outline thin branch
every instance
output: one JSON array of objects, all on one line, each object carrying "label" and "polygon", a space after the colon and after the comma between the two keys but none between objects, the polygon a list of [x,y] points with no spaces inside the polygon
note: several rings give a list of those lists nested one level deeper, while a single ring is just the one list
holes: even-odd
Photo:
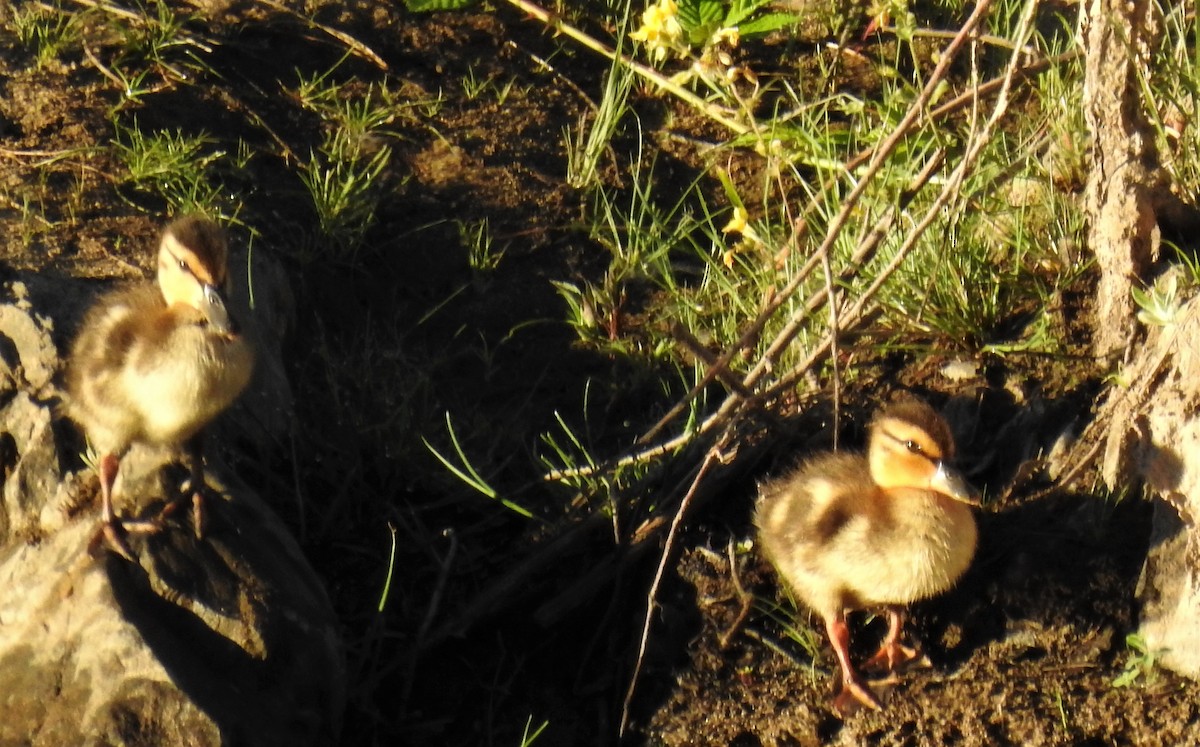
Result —
[{"label": "thin branch", "polygon": [[384,72],[389,72],[389,66],[383,59],[368,46],[346,33],[338,29],[318,22],[307,16],[297,12],[275,0],[257,0],[261,3],[278,11],[292,16],[306,25],[322,32],[345,45],[354,55],[371,63]]},{"label": "thin branch", "polygon": [[[798,289],[831,249],[868,186],[882,167],[885,160],[906,137],[910,128],[916,124],[964,44],[989,9],[991,0],[981,0],[956,37],[943,52],[938,63],[922,91],[890,134],[872,153],[867,167],[827,228],[826,238],[811,256],[805,265],[764,308],[745,334],[718,361],[724,366],[754,339],[750,334],[761,330],[769,319]],[[792,341],[800,329],[799,325],[788,325],[775,339],[764,355],[743,381],[744,389],[752,389],[761,377],[771,369],[780,354]],[[710,428],[723,421],[742,400],[735,393],[701,429]],[[684,401],[696,396],[701,388],[693,387]],[[704,384],[712,380],[706,375]],[[658,424],[650,432],[657,432]],[[644,437],[638,443],[649,440]]]},{"label": "thin branch", "polygon": [[624,700],[619,735],[623,737],[628,726],[631,705],[644,661],[653,620],[657,604],[656,599],[684,517],[701,483],[713,465],[721,461],[722,443],[714,446],[707,452],[687,492],[683,497],[672,521],[655,575],[647,596],[647,605],[637,657]]}]

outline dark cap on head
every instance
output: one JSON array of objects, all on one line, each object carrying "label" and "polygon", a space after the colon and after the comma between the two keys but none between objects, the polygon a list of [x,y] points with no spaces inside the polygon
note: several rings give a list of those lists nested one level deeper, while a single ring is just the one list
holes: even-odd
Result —
[{"label": "dark cap on head", "polygon": [[925,402],[914,398],[910,398],[888,405],[876,414],[871,423],[871,429],[875,429],[882,420],[898,420],[918,427],[932,438],[940,448],[942,459],[953,460],[955,453],[954,438],[949,426],[943,417]]},{"label": "dark cap on head", "polygon": [[171,222],[164,230],[164,237],[169,236],[195,255],[197,259],[214,274],[219,273],[219,277],[214,278],[218,285],[224,281],[228,251],[228,246],[224,230],[214,221],[199,215],[186,215]]}]

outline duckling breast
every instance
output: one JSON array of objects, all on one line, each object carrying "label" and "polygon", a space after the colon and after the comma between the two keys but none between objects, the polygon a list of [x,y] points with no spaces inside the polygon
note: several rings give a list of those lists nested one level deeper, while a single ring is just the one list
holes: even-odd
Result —
[{"label": "duckling breast", "polygon": [[876,522],[862,538],[856,560],[847,566],[859,566],[852,587],[864,602],[872,604],[902,604],[934,596],[950,589],[970,566],[977,544],[977,528],[973,514],[967,505],[930,491],[914,490],[894,490],[887,493],[893,508],[889,522]]},{"label": "duckling breast", "polygon": [[254,358],[252,348],[244,337],[213,332],[203,324],[181,324],[157,343],[131,349],[130,364],[123,371],[123,388],[128,392],[138,394],[145,438],[165,444],[188,439],[230,405],[247,386],[253,372]]}]

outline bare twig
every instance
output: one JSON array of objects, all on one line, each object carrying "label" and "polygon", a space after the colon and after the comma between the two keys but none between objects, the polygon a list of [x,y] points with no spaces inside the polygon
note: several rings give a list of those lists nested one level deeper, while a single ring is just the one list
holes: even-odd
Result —
[{"label": "bare twig", "polygon": [[741,582],[737,564],[735,541],[731,538],[727,547],[727,555],[730,566],[730,578],[739,601],[739,610],[733,622],[718,638],[718,648],[723,651],[727,649],[735,636],[740,632],[753,607],[753,596],[746,591]]},{"label": "bare twig", "polygon": [[623,737],[628,726],[631,705],[643,665],[653,619],[655,615],[657,594],[662,582],[668,562],[672,554],[678,533],[691,502],[704,478],[713,466],[722,460],[723,441],[711,448],[706,454],[698,469],[689,489],[682,499],[670,527],[656,572],[647,596],[647,605],[637,657],[624,700],[619,733]]},{"label": "bare twig", "polygon": [[123,80],[104,65],[99,60],[94,54],[85,40],[82,44],[83,51],[86,57],[98,71],[117,85],[118,89],[125,90],[127,86]]},{"label": "bare twig", "polygon": [[384,72],[389,72],[389,67],[382,57],[373,51],[370,47],[346,33],[333,27],[317,22],[311,18],[298,12],[275,0],[257,0],[261,3],[278,11],[292,16],[306,25],[316,29],[344,44],[354,55],[371,63]]}]

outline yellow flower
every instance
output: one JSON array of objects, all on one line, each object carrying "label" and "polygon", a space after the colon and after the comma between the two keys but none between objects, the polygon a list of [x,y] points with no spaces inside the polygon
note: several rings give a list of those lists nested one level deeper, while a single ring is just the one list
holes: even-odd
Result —
[{"label": "yellow flower", "polygon": [[734,208],[734,213],[731,219],[722,229],[722,233],[734,233],[741,234],[748,225],[748,214],[744,207],[738,206]]},{"label": "yellow flower", "polygon": [[710,44],[715,46],[725,43],[730,47],[736,48],[739,44],[740,38],[739,28],[735,27],[724,27],[715,32],[710,39]]},{"label": "yellow flower", "polygon": [[731,233],[740,235],[749,242],[755,244],[761,243],[761,239],[753,227],[748,224],[748,214],[745,208],[740,206],[735,206],[732,219],[722,228],[722,233],[729,234]]},{"label": "yellow flower", "polygon": [[661,61],[665,59],[669,51],[679,43],[683,35],[683,30],[677,18],[678,9],[675,0],[658,0],[655,4],[648,6],[642,14],[642,26],[630,34],[630,38],[645,43],[654,60]]}]

